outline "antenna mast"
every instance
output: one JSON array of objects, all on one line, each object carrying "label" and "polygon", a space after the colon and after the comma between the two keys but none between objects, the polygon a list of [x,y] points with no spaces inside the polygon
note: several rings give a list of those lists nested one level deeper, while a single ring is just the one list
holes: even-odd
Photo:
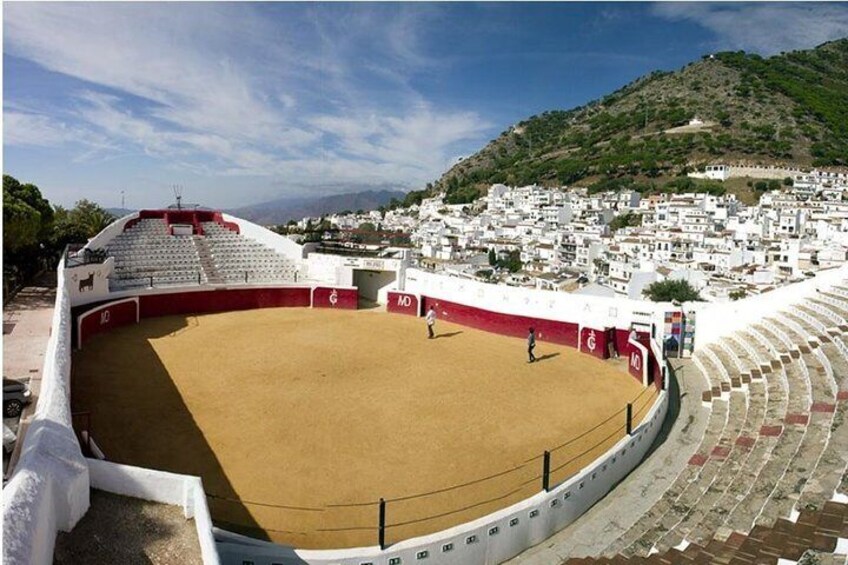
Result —
[{"label": "antenna mast", "polygon": [[183,186],[174,184],[172,187],[175,196],[177,208],[179,210],[181,210],[181,202]]}]

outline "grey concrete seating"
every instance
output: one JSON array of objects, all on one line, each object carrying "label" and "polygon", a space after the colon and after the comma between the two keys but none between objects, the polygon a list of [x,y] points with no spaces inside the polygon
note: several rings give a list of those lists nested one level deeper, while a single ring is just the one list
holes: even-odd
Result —
[{"label": "grey concrete seating", "polygon": [[806,353],[793,363],[794,370],[789,371],[789,375],[796,376],[805,387],[807,407],[804,409],[788,414],[785,423],[786,427],[800,430],[803,435],[796,451],[757,520],[756,524],[771,524],[775,519],[789,517],[812,469],[823,452],[826,445],[832,420],[835,397],[833,390],[832,381],[828,382],[825,367],[810,353]]},{"label": "grey concrete seating", "polygon": [[[626,550],[628,554],[640,554],[649,552],[654,542],[644,542],[643,537],[651,531],[655,524],[659,524],[692,482],[697,480],[709,455],[718,444],[724,432],[727,422],[728,402],[717,398],[711,401],[711,410],[705,431],[696,453],[671,485],[660,498],[624,535],[610,543],[603,554],[615,554]],[[710,380],[715,368],[701,370],[706,380]]]},{"label": "grey concrete seating", "polygon": [[168,234],[165,222],[161,219],[143,219],[117,236],[106,245],[105,251],[115,259],[115,267],[110,279],[110,288],[116,290],[149,286],[151,282],[155,286],[193,285],[206,280],[191,236],[173,236]]}]

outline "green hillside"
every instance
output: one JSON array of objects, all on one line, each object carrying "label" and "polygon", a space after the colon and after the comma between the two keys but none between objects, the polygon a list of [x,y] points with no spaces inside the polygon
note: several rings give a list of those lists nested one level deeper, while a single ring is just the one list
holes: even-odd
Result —
[{"label": "green hillside", "polygon": [[[815,166],[848,166],[848,38],[823,44],[812,50],[787,53],[769,58],[738,52],[717,53],[674,72],[654,72],[601,99],[568,111],[554,110],[527,119],[510,128],[477,153],[452,167],[434,186],[432,191],[447,190],[449,203],[470,202],[493,183],[558,185],[580,183],[598,189],[628,187],[649,191],[664,187],[669,179],[711,162]],[[690,119],[698,117],[704,125],[689,126]]]}]

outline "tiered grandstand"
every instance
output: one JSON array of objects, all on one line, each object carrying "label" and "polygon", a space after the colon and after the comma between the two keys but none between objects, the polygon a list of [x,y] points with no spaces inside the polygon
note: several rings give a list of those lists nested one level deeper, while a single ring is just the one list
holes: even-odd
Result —
[{"label": "tiered grandstand", "polygon": [[257,241],[239,234],[236,228],[224,225],[221,220],[203,221],[193,218],[193,223],[169,225],[167,212],[160,217],[139,218],[136,223],[128,223],[124,231],[105,245],[106,254],[115,258],[114,272],[109,281],[110,290],[125,290],[139,287],[234,283],[271,283],[292,282],[296,281],[296,266],[292,260]]},{"label": "tiered grandstand", "polygon": [[848,349],[845,338],[848,313],[848,286],[834,286],[698,350],[692,359],[708,385],[701,398],[709,408],[707,427],[697,450],[661,498],[622,535],[593,557],[574,557],[566,563],[777,563],[778,558],[794,562],[805,558],[811,563],[845,563],[848,549],[848,479],[848,424],[845,420],[848,405]]},{"label": "tiered grandstand", "polygon": [[115,257],[115,269],[109,285],[111,290],[115,290],[156,285],[161,286],[206,283],[209,277],[202,269],[194,235],[178,236],[169,234],[165,220],[159,218],[141,219],[141,220],[113,239],[105,248],[107,255]]},{"label": "tiered grandstand", "polygon": [[275,252],[263,244],[246,238],[215,222],[202,222],[204,237],[197,237],[195,241],[199,249],[207,248],[211,259],[208,269],[213,271],[211,275],[213,279],[217,276],[222,282],[236,282],[245,280],[255,282],[296,281],[296,268],[291,260]]}]

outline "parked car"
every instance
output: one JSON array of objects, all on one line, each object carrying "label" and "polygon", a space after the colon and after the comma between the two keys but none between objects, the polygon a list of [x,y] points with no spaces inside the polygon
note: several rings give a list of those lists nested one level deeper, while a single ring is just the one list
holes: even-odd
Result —
[{"label": "parked car", "polygon": [[16,417],[20,415],[24,406],[31,402],[31,392],[26,384],[16,381],[8,379],[3,379],[3,409],[4,417]]}]

